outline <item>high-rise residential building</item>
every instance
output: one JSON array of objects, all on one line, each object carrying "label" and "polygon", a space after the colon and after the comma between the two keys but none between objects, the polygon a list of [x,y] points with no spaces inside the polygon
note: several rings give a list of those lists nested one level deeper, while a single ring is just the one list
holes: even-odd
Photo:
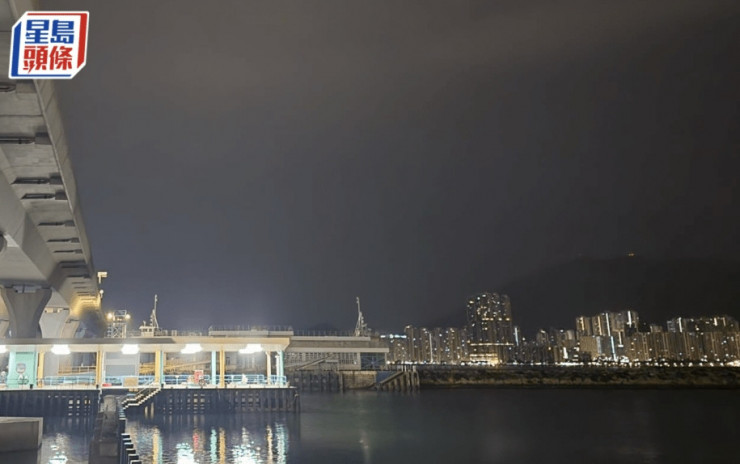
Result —
[{"label": "high-rise residential building", "polygon": [[663,332],[663,327],[659,324],[649,324],[649,332],[652,333],[658,333]]},{"label": "high-rise residential building", "polygon": [[579,339],[588,336],[598,336],[613,337],[617,346],[621,348],[625,345],[627,337],[638,330],[639,326],[639,317],[636,311],[628,309],[620,312],[604,312],[591,317],[583,316],[576,318],[576,333]]},{"label": "high-rise residential building", "polygon": [[406,335],[409,357],[412,362],[422,362],[429,359],[428,350],[425,350],[424,335],[421,328],[410,326],[405,326],[404,334]]},{"label": "high-rise residential building", "polygon": [[[392,359],[404,362],[446,364],[458,364],[469,359],[468,339],[466,330],[458,328],[438,328],[430,329],[423,327],[415,327],[410,325],[405,327],[403,335],[385,335],[390,348],[395,344],[403,344],[403,349],[399,347],[391,350]],[[395,353],[403,353],[403,359],[399,354],[394,358]]]},{"label": "high-rise residential building", "polygon": [[593,335],[592,323],[591,322],[591,317],[585,316],[580,316],[576,318],[576,335],[579,339],[584,336],[589,336]]},{"label": "high-rise residential building", "polygon": [[468,323],[467,327],[469,340],[471,361],[482,361],[494,364],[505,362],[513,359],[513,349],[515,345],[514,329],[511,312],[511,304],[507,295],[485,292],[473,296],[468,299],[466,311]]},{"label": "high-rise residential building", "polygon": [[413,361],[409,352],[409,343],[405,334],[385,334],[380,336],[380,338],[388,343],[389,351],[387,358],[389,362],[407,363]]},{"label": "high-rise residential building", "polygon": [[666,325],[668,332],[677,333],[684,332],[686,329],[686,323],[685,318],[679,317],[668,320]]},{"label": "high-rise residential building", "polygon": [[738,331],[738,321],[730,316],[724,315],[706,317],[688,318],[678,317],[667,321],[667,327],[669,332],[699,332],[703,333],[708,332],[734,332]]},{"label": "high-rise residential building", "polygon": [[595,335],[591,336],[584,336],[579,341],[580,351],[583,355],[587,355],[592,360],[602,359],[615,360],[617,355],[614,337],[603,335]]}]

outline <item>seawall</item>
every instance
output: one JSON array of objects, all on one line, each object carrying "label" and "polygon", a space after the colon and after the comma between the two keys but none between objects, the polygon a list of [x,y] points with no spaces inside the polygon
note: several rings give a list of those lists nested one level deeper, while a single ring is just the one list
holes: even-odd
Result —
[{"label": "seawall", "polygon": [[422,388],[447,387],[615,387],[640,388],[740,388],[740,368],[722,367],[643,367],[637,368],[615,367],[570,367],[548,366],[476,368],[452,367],[443,368],[422,366],[418,368]]}]

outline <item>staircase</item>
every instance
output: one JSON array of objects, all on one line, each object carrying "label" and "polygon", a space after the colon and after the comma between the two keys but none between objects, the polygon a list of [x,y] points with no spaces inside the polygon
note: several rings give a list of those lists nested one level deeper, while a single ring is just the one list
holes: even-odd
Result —
[{"label": "staircase", "polygon": [[418,391],[420,386],[418,372],[414,371],[400,371],[393,374],[381,381],[376,383],[372,388],[379,391],[388,391],[409,392]]},{"label": "staircase", "polygon": [[298,363],[286,365],[285,368],[287,370],[303,370],[334,359],[332,355],[328,355],[328,356],[302,363]]},{"label": "staircase", "polygon": [[161,391],[161,384],[151,384],[148,386],[138,391],[134,397],[124,399],[121,403],[122,410],[125,410],[130,407],[136,407],[140,406],[148,401]]}]

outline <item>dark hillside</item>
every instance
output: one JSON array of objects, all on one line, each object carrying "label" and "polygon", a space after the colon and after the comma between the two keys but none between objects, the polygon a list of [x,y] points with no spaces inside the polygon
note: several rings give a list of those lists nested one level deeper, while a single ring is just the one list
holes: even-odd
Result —
[{"label": "dark hillside", "polygon": [[[664,324],[669,317],[727,314],[740,319],[740,262],[695,259],[675,260],[658,260],[639,257],[620,257],[609,259],[581,258],[534,273],[496,288],[484,289],[508,294],[511,298],[514,321],[527,335],[539,328],[559,327],[572,328],[577,315],[591,315],[604,311],[616,311],[628,308],[637,310],[642,320]],[[463,309],[443,321],[435,321],[437,325],[461,326],[464,320]]]}]

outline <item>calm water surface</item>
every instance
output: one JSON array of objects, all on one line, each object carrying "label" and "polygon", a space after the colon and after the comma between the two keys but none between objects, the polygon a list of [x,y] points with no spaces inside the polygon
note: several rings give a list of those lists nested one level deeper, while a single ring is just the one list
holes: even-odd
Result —
[{"label": "calm water surface", "polygon": [[[38,455],[39,462],[45,464],[84,464],[88,462],[89,444],[94,430],[94,419],[90,418],[44,418],[44,425],[42,437],[42,445]],[[0,458],[0,463],[4,464]]]},{"label": "calm water surface", "polygon": [[[740,415],[740,395],[737,391],[689,390],[636,390],[479,389],[475,390],[428,390],[416,395],[364,392],[324,395],[303,395],[301,414],[202,415],[191,417],[130,417],[128,430],[135,439],[140,454],[155,464],[270,463],[538,463],[542,462],[657,463],[725,463],[740,462],[738,419]],[[77,463],[86,446],[79,445],[80,438],[89,437],[78,430],[45,432],[42,463]],[[56,459],[48,452],[55,449]]]}]

